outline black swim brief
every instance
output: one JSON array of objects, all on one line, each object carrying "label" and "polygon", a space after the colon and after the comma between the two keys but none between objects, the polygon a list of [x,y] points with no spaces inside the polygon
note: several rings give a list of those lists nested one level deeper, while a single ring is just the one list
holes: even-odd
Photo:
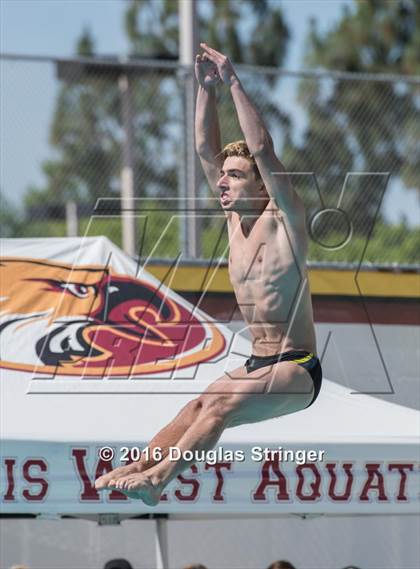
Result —
[{"label": "black swim brief", "polygon": [[306,351],[291,351],[269,356],[257,356],[253,355],[245,362],[245,366],[248,373],[266,366],[270,366],[281,361],[293,361],[306,369],[309,373],[313,381],[314,387],[314,396],[308,407],[314,403],[319,394],[322,382],[322,369],[318,358],[311,353]]}]

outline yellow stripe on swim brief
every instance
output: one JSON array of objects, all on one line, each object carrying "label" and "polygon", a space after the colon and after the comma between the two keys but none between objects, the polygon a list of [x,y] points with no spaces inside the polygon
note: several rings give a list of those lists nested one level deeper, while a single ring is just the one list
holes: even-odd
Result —
[{"label": "yellow stripe on swim brief", "polygon": [[298,363],[304,363],[308,361],[314,357],[313,353],[309,353],[308,355],[304,357],[299,359],[294,359],[290,361],[292,361]]}]

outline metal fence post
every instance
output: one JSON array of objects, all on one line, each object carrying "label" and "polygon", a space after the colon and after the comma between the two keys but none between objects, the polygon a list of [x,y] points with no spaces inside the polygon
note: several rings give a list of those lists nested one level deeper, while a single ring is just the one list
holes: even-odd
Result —
[{"label": "metal fence post", "polygon": [[124,135],[122,153],[121,186],[122,241],[123,249],[129,256],[134,256],[136,252],[135,243],[135,223],[134,200],[134,170],[133,147],[133,121],[131,87],[128,74],[124,73],[119,77],[118,84],[121,96],[122,112]]},{"label": "metal fence post", "polygon": [[66,226],[66,231],[67,237],[77,237],[79,232],[78,231],[78,218],[77,203],[73,201],[68,201],[65,206]]},{"label": "metal fence post", "polygon": [[186,217],[184,223],[187,227],[182,230],[183,234],[182,240],[183,248],[183,254],[189,257],[196,258],[200,256],[200,237],[199,218],[196,214],[197,174],[198,162],[195,150],[194,122],[195,114],[195,102],[197,90],[194,71],[195,54],[198,48],[196,5],[195,0],[179,0],[180,36],[180,63],[189,67],[184,76],[184,89],[183,98],[185,138],[184,147],[185,164],[184,169],[185,173],[186,195],[185,203]]}]

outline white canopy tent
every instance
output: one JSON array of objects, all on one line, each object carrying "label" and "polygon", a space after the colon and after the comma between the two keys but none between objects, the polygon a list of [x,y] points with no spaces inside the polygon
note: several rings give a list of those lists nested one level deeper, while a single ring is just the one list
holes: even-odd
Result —
[{"label": "white canopy tent", "polygon": [[[226,430],[219,442],[216,459],[199,462],[170,485],[158,506],[152,508],[116,492],[97,493],[93,485],[96,476],[121,464],[120,459],[129,453],[122,448],[140,449],[192,398],[218,377],[242,364],[250,351],[250,343],[207,316],[158,281],[105,238],[67,239],[6,239],[1,242],[3,281],[1,297],[1,452],[2,456],[1,509],[3,514],[49,514],[83,516],[106,514],[133,516],[144,514],[194,515],[377,514],[418,514],[416,475],[419,456],[419,412],[356,393],[325,379],[319,399],[309,409],[281,418]],[[110,294],[135,290],[133,286],[159,291],[159,301],[168,306],[167,322],[182,326],[186,321],[172,317],[183,311],[191,316],[187,323],[198,330],[194,341],[183,333],[172,356],[144,357],[151,365],[143,372],[141,357],[127,367],[121,365],[125,338],[140,333],[142,318],[130,319],[131,330],[124,315],[133,313],[133,305],[125,306],[123,297],[112,305],[119,317],[112,317]],[[118,339],[112,365],[108,365],[110,342],[99,335],[106,329]],[[78,301],[88,301],[89,290],[95,303],[102,292],[108,310],[83,306]],[[98,457],[101,447],[110,447],[115,454],[112,461]],[[103,353],[108,353],[106,363],[98,367],[97,362]],[[283,457],[269,454],[281,447]],[[156,301],[146,294],[148,307]],[[156,322],[156,337],[163,332]],[[77,365],[83,370],[78,376]]]}]

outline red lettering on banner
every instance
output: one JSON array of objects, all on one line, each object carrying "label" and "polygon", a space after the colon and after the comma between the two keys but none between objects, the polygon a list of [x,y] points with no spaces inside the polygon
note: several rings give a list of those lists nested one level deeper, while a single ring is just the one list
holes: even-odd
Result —
[{"label": "red lettering on banner", "polygon": [[[302,501],[314,501],[318,499],[321,495],[320,491],[319,491],[321,483],[321,477],[317,467],[313,464],[308,463],[308,464],[299,465],[296,469],[296,473],[298,477],[298,483],[296,491],[296,496]],[[305,481],[304,469],[308,469],[312,471],[315,477],[315,481],[310,484],[312,490],[311,494],[303,494],[303,488]]]},{"label": "red lettering on banner", "polygon": [[[266,491],[267,487],[273,486],[278,488],[277,500],[289,500],[289,495],[287,491],[287,482],[286,478],[280,469],[279,462],[277,461],[267,460],[262,464],[261,474],[262,480],[252,496],[255,501],[267,501]],[[270,479],[270,469],[277,476],[277,480]]]},{"label": "red lettering on banner", "polygon": [[217,502],[225,502],[225,498],[223,492],[222,493],[224,482],[224,478],[222,473],[222,469],[225,468],[231,470],[232,463],[228,462],[219,462],[221,463],[211,464],[205,463],[205,469],[208,470],[214,468],[218,482],[217,483],[216,489],[212,497],[212,501]]},{"label": "red lettering on banner", "polygon": [[[83,485],[83,491],[80,496],[80,501],[100,501],[99,493],[94,486],[94,481],[101,475],[111,472],[113,468],[111,461],[104,461],[100,459],[97,464],[93,480],[92,481],[87,473],[85,462],[85,458],[87,453],[86,449],[74,448],[72,450],[72,455],[75,459],[76,469],[78,475]],[[124,501],[128,499],[126,495],[118,491],[114,490],[109,493],[109,500],[115,500]]]},{"label": "red lettering on banner", "polygon": [[15,485],[14,478],[14,466],[16,462],[14,459],[5,459],[4,461],[6,469],[7,489],[6,493],[3,497],[4,501],[15,501],[14,489]]},{"label": "red lettering on banner", "polygon": [[39,484],[41,487],[39,494],[31,494],[28,489],[23,489],[22,495],[26,500],[31,501],[42,501],[46,495],[48,490],[48,482],[43,478],[35,477],[30,474],[30,469],[35,466],[39,468],[41,472],[46,472],[48,469],[46,462],[42,459],[29,459],[24,462],[23,467],[23,478],[31,484]]},{"label": "red lettering on banner", "polygon": [[[80,500],[84,500],[99,501],[100,499],[98,491],[94,487],[87,473],[84,460],[87,453],[86,449],[82,449],[72,448],[72,455],[75,459],[76,466],[79,477],[83,485],[83,492],[80,496]],[[111,464],[108,471],[112,470]]]},{"label": "red lettering on banner", "polygon": [[[108,472],[113,469],[112,463],[108,461],[104,461],[100,459],[97,464],[94,480],[95,480],[100,476]],[[108,501],[124,501],[128,500],[127,495],[117,490],[113,490],[108,493]],[[127,465],[132,463],[130,461]],[[110,468],[107,466],[110,465]]]},{"label": "red lettering on banner", "polygon": [[405,489],[407,477],[405,470],[413,471],[413,463],[407,463],[406,464],[400,463],[391,463],[387,466],[389,471],[398,470],[401,476],[400,481],[399,490],[397,498],[398,501],[407,501],[408,499],[405,493]]},{"label": "red lettering on banner", "polygon": [[[194,478],[187,478],[182,475],[178,475],[177,478],[183,485],[188,484],[191,486],[191,493],[186,495],[182,493],[180,489],[175,490],[174,494],[176,498],[180,501],[184,502],[186,501],[190,502],[196,500],[198,496],[200,485],[199,481]],[[192,465],[190,468],[192,474],[197,474],[198,470],[196,465]]]},{"label": "red lettering on banner", "polygon": [[[378,501],[387,501],[388,499],[385,492],[384,481],[383,476],[379,469],[381,465],[378,463],[365,464],[368,474],[368,478],[364,486],[359,498],[360,501],[369,501],[368,493],[372,490],[378,491]],[[375,478],[377,479],[375,482]]]},{"label": "red lettering on banner", "polygon": [[351,495],[352,486],[353,484],[352,463],[344,463],[342,466],[345,472],[347,479],[346,486],[343,494],[340,495],[335,492],[337,477],[335,471],[336,463],[327,463],[326,466],[330,476],[330,482],[328,490],[328,494],[332,501],[348,501]]}]

